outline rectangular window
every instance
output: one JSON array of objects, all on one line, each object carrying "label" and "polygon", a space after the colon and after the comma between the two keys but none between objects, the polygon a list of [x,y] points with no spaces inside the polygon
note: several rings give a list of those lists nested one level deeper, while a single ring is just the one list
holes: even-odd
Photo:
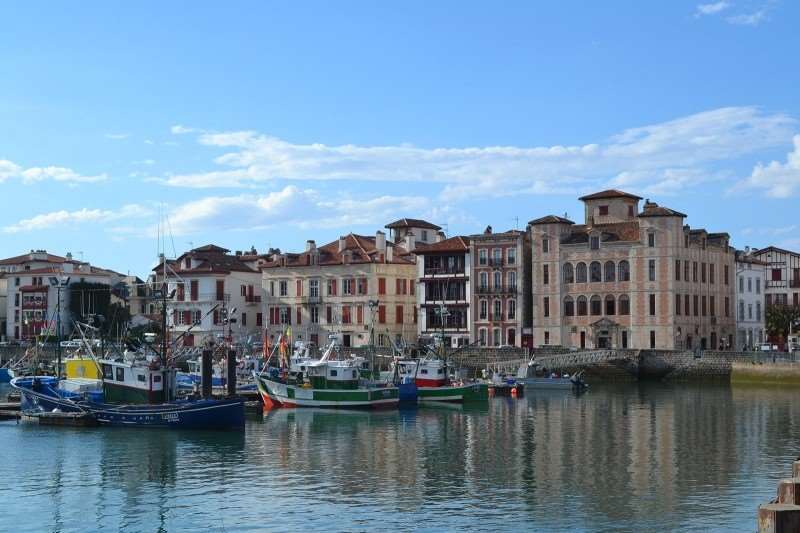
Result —
[{"label": "rectangular window", "polygon": [[724,265],[724,285],[728,285],[729,283],[729,267],[728,265]]},{"label": "rectangular window", "polygon": [[381,295],[385,295],[386,293],[386,279],[384,278],[378,278],[378,294]]},{"label": "rectangular window", "polygon": [[609,208],[608,205],[603,205],[599,206],[599,215],[602,216],[607,216],[609,212]]},{"label": "rectangular window", "polygon": [[[508,319],[511,320],[515,320],[516,318],[516,301],[512,299],[508,301]],[[549,304],[548,307],[549,309]]]},{"label": "rectangular window", "polygon": [[710,294],[709,299],[709,306],[710,316],[714,317],[716,316],[715,303],[715,296]]},{"label": "rectangular window", "polygon": [[756,278],[755,289],[756,287],[756,294],[760,294],[761,292],[761,287],[760,278]]},{"label": "rectangular window", "polygon": [[656,281],[656,261],[652,259],[648,261],[648,271],[649,281]]},{"label": "rectangular window", "polygon": [[686,282],[690,281],[689,274],[689,261],[685,259],[684,264],[684,278],[683,278]]},{"label": "rectangular window", "polygon": [[332,324],[333,322],[333,316],[332,307],[330,306],[326,306],[326,323],[328,324]]},{"label": "rectangular window", "polygon": [[288,296],[288,281],[284,280],[280,281],[279,282],[279,296],[284,297]]},{"label": "rectangular window", "polygon": [[318,298],[320,294],[319,293],[319,280],[315,279],[311,279],[313,280],[309,280],[309,296],[313,298]]},{"label": "rectangular window", "polygon": [[384,305],[379,305],[378,308],[378,321],[381,325],[386,323],[386,306]]},{"label": "rectangular window", "polygon": [[590,249],[595,250],[599,249],[600,245],[600,240],[599,236],[592,236],[590,239]]},{"label": "rectangular window", "polygon": [[693,295],[693,315],[695,316],[699,316],[699,296],[697,295]]},{"label": "rectangular window", "polygon": [[707,316],[707,299],[706,295],[702,295],[701,300],[701,316]]},{"label": "rectangular window", "polygon": [[648,247],[652,247],[651,248],[655,247],[655,234],[651,232],[652,233],[648,233]]},{"label": "rectangular window", "polygon": [[774,281],[781,281],[782,279],[782,269],[778,268],[773,268],[771,271],[771,280]]},{"label": "rectangular window", "polygon": [[725,297],[724,302],[724,311],[725,317],[729,317],[730,315],[730,308],[729,310],[730,304],[729,297]]},{"label": "rectangular window", "polygon": [[363,305],[357,305],[356,308],[357,323],[359,324],[363,324]]},{"label": "rectangular window", "polygon": [[544,343],[545,345],[549,345],[550,341],[550,335],[549,331],[545,331],[544,334]]},{"label": "rectangular window", "polygon": [[223,301],[224,299],[224,280],[216,280],[216,284],[215,297],[216,301]]},{"label": "rectangular window", "polygon": [[318,324],[319,322],[319,308],[315,306],[309,308],[310,316],[310,320],[312,324]]},{"label": "rectangular window", "polygon": [[546,265],[542,265],[542,281],[543,285],[548,285],[549,283],[549,265],[545,264]]},{"label": "rectangular window", "polygon": [[702,283],[706,283],[706,263],[703,262],[701,265],[701,281]]},{"label": "rectangular window", "polygon": [[698,264],[696,261],[692,263],[692,277],[694,283],[698,282]]},{"label": "rectangular window", "polygon": [[367,278],[359,278],[357,284],[358,294],[362,295],[366,295],[368,292],[368,287]]},{"label": "rectangular window", "polygon": [[296,324],[298,325],[302,324],[302,308],[298,306],[296,309]]},{"label": "rectangular window", "polygon": [[486,249],[483,249],[479,250],[479,265],[487,265],[488,263],[488,256],[487,251]]},{"label": "rectangular window", "polygon": [[401,305],[397,305],[395,315],[396,313],[396,321],[394,321],[398,324],[403,324],[404,322],[403,306]]},{"label": "rectangular window", "polygon": [[246,297],[247,294],[245,285],[240,285],[240,296],[245,297]]},{"label": "rectangular window", "polygon": [[486,300],[480,300],[479,311],[479,318],[482,320],[486,320],[488,316],[488,304]]},{"label": "rectangular window", "polygon": [[337,292],[337,280],[335,279],[328,279],[327,282],[327,292],[328,296],[336,296]]},{"label": "rectangular window", "polygon": [[342,279],[342,294],[348,296],[354,294],[354,280],[349,278]]},{"label": "rectangular window", "polygon": [[351,319],[350,306],[344,305],[342,308],[341,316],[342,318],[342,324],[349,324],[351,323]]},{"label": "rectangular window", "polygon": [[247,314],[243,312],[241,315],[241,326],[243,326],[243,327],[247,325]]},{"label": "rectangular window", "polygon": [[190,283],[190,293],[191,301],[197,301],[199,297],[199,295],[198,280],[191,280]]},{"label": "rectangular window", "polygon": [[675,296],[675,314],[679,316],[681,315],[681,308],[682,302],[681,295],[677,294]]},{"label": "rectangular window", "polygon": [[543,300],[543,316],[545,317],[550,317],[549,302],[550,301],[549,297],[544,297]]},{"label": "rectangular window", "polygon": [[549,251],[549,239],[545,238],[543,239],[542,240],[542,252],[544,253],[548,253]]},{"label": "rectangular window", "polygon": [[507,261],[508,265],[515,265],[516,263],[516,248],[509,248],[507,251]]},{"label": "rectangular window", "polygon": [[650,316],[655,316],[656,314],[656,295],[654,294],[650,294],[649,297],[649,312]]},{"label": "rectangular window", "polygon": [[715,282],[715,266],[713,263],[709,264],[709,282],[712,284],[716,283]]},{"label": "rectangular window", "polygon": [[415,285],[416,281],[412,279],[410,279],[409,281],[408,279],[409,295],[415,295]]},{"label": "rectangular window", "polygon": [[681,277],[681,262],[678,258],[676,261],[675,259],[675,279],[676,281],[680,281]]},{"label": "rectangular window", "polygon": [[298,297],[302,297],[303,295],[303,280],[301,279],[297,279],[296,282],[296,296]]},{"label": "rectangular window", "polygon": [[739,290],[739,294],[744,293],[744,280],[743,276],[739,276],[738,280]]},{"label": "rectangular window", "polygon": [[652,330],[650,332],[650,347],[651,349],[655,349],[656,345],[656,332]]},{"label": "rectangular window", "polygon": [[687,293],[684,297],[684,313],[686,316],[690,316],[691,314],[690,301],[690,297]]}]

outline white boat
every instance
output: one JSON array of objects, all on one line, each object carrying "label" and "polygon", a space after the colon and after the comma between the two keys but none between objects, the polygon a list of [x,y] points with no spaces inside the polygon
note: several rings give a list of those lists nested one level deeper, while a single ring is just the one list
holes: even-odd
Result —
[{"label": "white boat", "polygon": [[540,365],[532,359],[528,363],[520,366],[514,379],[516,383],[523,384],[526,389],[546,389],[583,390],[589,387],[583,380],[580,372],[573,375],[563,374],[565,375],[546,374]]}]

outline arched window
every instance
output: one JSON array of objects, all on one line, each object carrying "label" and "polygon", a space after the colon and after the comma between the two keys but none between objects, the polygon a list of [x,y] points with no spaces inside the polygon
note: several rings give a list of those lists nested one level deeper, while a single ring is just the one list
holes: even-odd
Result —
[{"label": "arched window", "polygon": [[621,295],[619,298],[619,315],[630,315],[630,306],[629,299],[627,295]]},{"label": "arched window", "polygon": [[623,281],[630,281],[630,268],[629,264],[627,260],[622,260],[618,265],[618,280],[622,282]]},{"label": "arched window", "polygon": [[601,315],[602,309],[602,302],[600,296],[595,295],[590,298],[590,314],[593,316],[597,316]]},{"label": "arched window", "polygon": [[502,319],[501,312],[501,302],[499,299],[495,299],[493,303],[494,312],[493,315],[492,320],[497,321],[503,320]]},{"label": "arched window", "polygon": [[595,261],[590,264],[590,282],[601,282],[602,280],[601,266],[599,262]]},{"label": "arched window", "polygon": [[562,268],[562,275],[563,283],[569,284],[574,283],[575,279],[574,278],[574,271],[573,267],[571,263],[565,263]]},{"label": "arched window", "polygon": [[605,315],[615,315],[616,308],[616,304],[614,296],[608,294],[605,298]]},{"label": "arched window", "polygon": [[484,271],[480,273],[480,287],[484,292],[488,287],[488,273]]},{"label": "arched window", "polygon": [[574,305],[574,301],[571,296],[566,296],[564,300],[564,316],[574,316],[575,310]]},{"label": "arched window", "polygon": [[493,275],[493,283],[494,283],[493,287],[496,289],[500,289],[502,284],[502,276],[501,272],[497,271],[495,271]]},{"label": "arched window", "polygon": [[615,266],[614,261],[607,261],[604,265],[604,282],[614,282],[616,277]]},{"label": "arched window", "polygon": [[587,283],[587,272],[586,263],[581,262],[576,265],[576,283]]},{"label": "arched window", "polygon": [[577,316],[587,316],[587,298],[582,295],[577,298]]}]

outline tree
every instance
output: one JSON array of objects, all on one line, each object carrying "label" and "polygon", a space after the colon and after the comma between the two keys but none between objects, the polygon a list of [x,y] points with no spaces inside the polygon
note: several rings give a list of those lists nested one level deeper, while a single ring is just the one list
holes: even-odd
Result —
[{"label": "tree", "polygon": [[796,332],[798,322],[800,322],[800,306],[778,305],[771,305],[766,310],[766,327],[768,335],[785,339],[791,330]]}]

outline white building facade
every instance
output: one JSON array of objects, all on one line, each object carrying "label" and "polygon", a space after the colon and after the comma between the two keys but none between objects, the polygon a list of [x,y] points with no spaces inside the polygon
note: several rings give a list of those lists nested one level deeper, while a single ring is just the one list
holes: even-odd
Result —
[{"label": "white building facade", "polygon": [[736,326],[737,330],[736,339],[736,349],[742,351],[753,350],[761,343],[766,341],[765,324],[765,291],[767,264],[753,256],[751,251],[736,251],[735,269],[736,273]]}]

